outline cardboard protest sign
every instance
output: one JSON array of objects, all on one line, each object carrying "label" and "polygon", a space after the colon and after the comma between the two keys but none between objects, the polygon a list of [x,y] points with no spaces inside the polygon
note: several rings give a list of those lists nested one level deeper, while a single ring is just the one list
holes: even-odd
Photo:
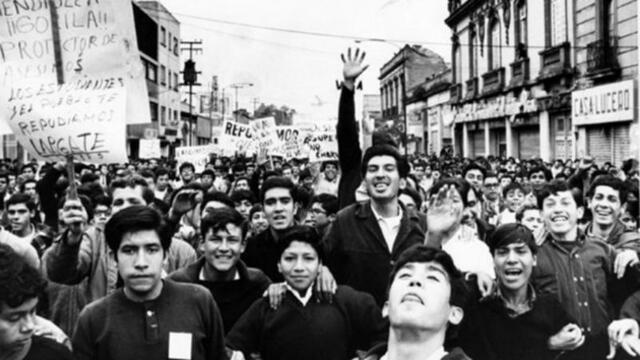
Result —
[{"label": "cardboard protest sign", "polygon": [[244,154],[247,156],[253,155],[256,151],[256,145],[253,138],[250,126],[225,119],[223,126],[223,131],[220,137],[220,146],[223,156],[232,156],[237,153],[240,154]]},{"label": "cardboard protest sign", "polygon": [[161,157],[161,153],[160,140],[158,139],[139,139],[139,159],[151,159],[156,158],[156,159]]},{"label": "cardboard protest sign", "polygon": [[318,162],[332,160],[338,160],[338,150],[335,126],[329,124],[323,125],[316,125],[312,132],[308,133],[303,140],[303,146],[307,147],[309,151],[309,162]]},{"label": "cardboard protest sign", "polygon": [[0,116],[6,119],[17,139],[33,156],[42,161],[64,161],[67,154],[72,154],[77,161],[92,163],[114,163],[127,161],[125,139],[125,90],[123,86],[112,79],[90,79],[93,85],[90,89],[83,87],[83,82],[59,85],[54,82],[47,85],[29,84],[0,88],[0,97],[7,101],[0,109]]},{"label": "cardboard protest sign", "polygon": [[[149,106],[139,106],[148,103],[144,69],[141,62],[138,50],[133,18],[132,5],[129,0],[104,0],[100,1],[52,1],[55,11],[51,11],[48,1],[19,1],[5,2],[0,18],[0,87],[6,87],[25,82],[46,85],[56,82],[58,70],[62,72],[65,83],[74,83],[87,77],[103,79],[111,78],[127,90],[126,107],[126,117],[121,117],[128,123],[141,123],[150,122]],[[10,130],[6,125],[7,118],[1,118],[0,133],[6,133]],[[57,26],[52,23],[52,12],[57,13]],[[54,42],[53,29],[57,29],[59,40]],[[56,66],[56,49],[60,50],[58,59],[60,68]],[[0,99],[0,106],[4,106],[9,99]],[[93,84],[87,84],[86,88],[90,89]]]},{"label": "cardboard protest sign", "polygon": [[201,173],[205,168],[207,164],[210,160],[210,154],[218,152],[218,150],[216,146],[212,144],[207,145],[197,146],[181,147],[175,148],[175,156],[178,164],[177,169],[182,163],[189,162],[193,164],[197,173]]},{"label": "cardboard protest sign", "polygon": [[272,151],[272,155],[282,156],[286,159],[301,158],[305,158],[309,156],[308,147],[303,146],[303,141],[306,136],[313,131],[314,127],[312,126],[298,126],[282,125],[277,127],[276,131],[278,139],[278,146]]}]

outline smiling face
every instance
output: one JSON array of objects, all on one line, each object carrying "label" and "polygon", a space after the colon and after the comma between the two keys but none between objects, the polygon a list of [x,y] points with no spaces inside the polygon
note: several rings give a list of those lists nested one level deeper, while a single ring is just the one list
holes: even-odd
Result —
[{"label": "smiling face", "polygon": [[143,230],[124,234],[122,241],[119,246],[117,252],[117,265],[119,273],[124,282],[125,292],[130,299],[137,301],[151,300],[158,296],[162,287],[161,280],[162,268],[164,257],[164,252],[156,230]]},{"label": "smiling face", "polygon": [[423,330],[437,331],[446,328],[446,323],[458,324],[462,319],[460,309],[450,304],[451,286],[448,274],[438,262],[426,262],[424,263],[408,263],[396,273],[389,291],[389,299],[385,306],[392,328],[409,328]]},{"label": "smiling face", "polygon": [[291,227],[294,223],[294,215],[297,210],[297,208],[292,197],[291,192],[288,188],[280,188],[276,187],[266,191],[264,198],[263,206],[265,215],[270,226],[277,230],[283,230]]},{"label": "smiling face", "polygon": [[522,217],[521,223],[526,227],[533,232],[543,227],[544,225],[539,209],[528,209],[523,212]]},{"label": "smiling face", "polygon": [[572,195],[571,191],[567,190],[551,194],[544,199],[542,203],[542,217],[546,228],[556,240],[575,240],[576,236],[577,226],[578,219],[582,217],[582,213],[583,209],[578,207]]},{"label": "smiling face", "polygon": [[517,210],[522,204],[525,198],[524,192],[519,189],[512,189],[507,192],[505,199],[505,203],[507,208],[512,212],[516,212]]},{"label": "smiling face", "polygon": [[611,226],[619,219],[622,209],[622,204],[619,191],[609,186],[601,185],[595,188],[593,196],[589,201],[589,208],[592,214],[594,223],[603,226]]},{"label": "smiling face", "polygon": [[319,259],[318,254],[314,248],[308,243],[297,241],[292,241],[288,247],[281,255],[278,265],[278,270],[283,276],[287,284],[303,295],[313,283],[318,275],[321,263]]},{"label": "smiling face", "polygon": [[265,213],[262,211],[255,211],[251,216],[251,220],[250,218],[251,223],[255,230],[255,234],[263,231],[267,229],[269,225],[268,221],[267,221]]},{"label": "smiling face", "polygon": [[246,244],[243,240],[242,232],[242,228],[231,223],[227,223],[225,228],[215,231],[211,228],[205,236],[203,244],[204,256],[209,267],[219,272],[227,272],[235,269],[236,265],[245,249]]},{"label": "smiling face", "polygon": [[527,286],[532,270],[536,263],[536,259],[531,250],[524,242],[516,242],[497,248],[494,252],[494,265],[498,282],[502,288],[515,292]]},{"label": "smiling face", "polygon": [[364,179],[368,193],[373,201],[382,202],[388,202],[397,198],[400,185],[400,176],[396,159],[389,155],[373,156],[369,161],[366,168],[365,179]]}]

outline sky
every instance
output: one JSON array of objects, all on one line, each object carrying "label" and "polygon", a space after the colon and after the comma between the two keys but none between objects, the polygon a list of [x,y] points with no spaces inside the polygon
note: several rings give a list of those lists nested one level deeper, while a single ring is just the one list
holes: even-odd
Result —
[{"label": "sky", "polygon": [[[300,119],[327,120],[336,117],[339,94],[335,85],[335,80],[341,80],[342,63],[339,55],[350,47],[359,47],[368,53],[364,62],[371,67],[362,75],[363,91],[356,95],[356,104],[360,104],[363,94],[379,94],[379,70],[403,44],[420,44],[441,55],[446,61],[450,61],[450,30],[444,23],[447,14],[447,0],[326,0],[320,1],[296,0],[159,0],[181,23],[181,40],[203,40],[203,53],[195,56],[197,69],[202,72],[200,82],[209,87],[212,75],[217,75],[220,90],[234,83],[252,83],[254,86],[238,90],[239,107],[253,111],[253,100],[257,98],[259,103],[283,105],[296,109]],[[307,32],[338,35],[343,37],[323,37],[235,25],[230,23],[242,24]],[[367,41],[357,44],[353,38],[382,38],[396,41],[388,43]],[[225,89],[226,94],[233,93],[233,89]],[[187,52],[181,56],[186,60]]]}]

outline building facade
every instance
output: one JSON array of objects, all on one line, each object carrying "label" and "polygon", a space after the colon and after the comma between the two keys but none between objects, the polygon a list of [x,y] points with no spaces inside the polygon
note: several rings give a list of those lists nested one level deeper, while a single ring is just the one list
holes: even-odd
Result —
[{"label": "building facade", "polygon": [[449,67],[443,71],[434,75],[425,82],[426,109],[425,113],[424,128],[426,142],[425,151],[426,154],[439,154],[444,149],[449,148],[453,149],[453,115],[449,101],[452,71]]},{"label": "building facade", "polygon": [[[453,85],[450,90],[457,146],[464,156],[470,157],[491,155],[523,158],[566,159],[590,155],[601,161],[621,162],[633,152],[629,137],[637,128],[637,113],[634,94],[637,71],[637,19],[636,0],[450,0],[446,23],[452,30]],[[624,116],[595,114],[609,111],[618,102],[612,94],[623,96]],[[603,110],[596,109],[595,105],[600,100]],[[603,84],[617,84],[612,86],[598,87]],[[621,40],[626,47],[620,47]]]},{"label": "building facade", "polygon": [[137,157],[140,138],[157,138],[161,140],[161,152],[163,156],[172,156],[174,148],[180,143],[182,136],[180,129],[181,123],[181,107],[179,85],[181,81],[180,42],[180,23],[162,4],[156,1],[139,1],[133,3],[134,18],[137,38],[143,65],[145,69],[149,99],[150,103],[151,123],[143,124],[127,125],[127,147],[128,155],[133,158]]},{"label": "building facade", "polygon": [[[423,84],[426,78],[445,69],[446,65],[442,57],[428,49],[416,45],[412,46],[406,45],[381,67],[379,76],[382,119],[392,129],[391,133],[399,134],[399,144],[404,144],[403,139],[405,127],[405,114],[407,102],[410,93]],[[420,147],[415,145],[423,135],[421,130],[420,133],[407,133],[408,138],[413,139],[407,146],[415,151]],[[419,129],[415,125],[414,130]]]}]

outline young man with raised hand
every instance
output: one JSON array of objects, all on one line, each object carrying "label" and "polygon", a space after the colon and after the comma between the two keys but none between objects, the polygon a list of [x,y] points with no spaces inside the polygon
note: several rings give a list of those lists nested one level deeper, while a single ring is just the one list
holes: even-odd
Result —
[{"label": "young man with raised hand", "polygon": [[554,293],[566,311],[581,328],[586,337],[585,344],[566,356],[572,359],[601,359],[606,356],[608,347],[607,327],[612,320],[615,312],[614,303],[620,301],[614,295],[614,289],[625,288],[637,286],[638,276],[638,253],[630,249],[617,250],[612,246],[601,240],[587,236],[578,229],[578,220],[583,215],[582,196],[579,190],[570,188],[568,183],[556,180],[542,187],[537,194],[537,202],[541,207],[546,233],[545,241],[540,247],[537,258],[537,266],[533,269],[532,282],[540,293]]},{"label": "young man with raised hand", "polygon": [[532,232],[522,224],[508,224],[499,227],[487,240],[493,256],[497,280],[497,286],[492,294],[479,300],[467,313],[463,322],[460,337],[460,345],[475,360],[493,360],[506,359],[533,360],[554,359],[559,355],[559,351],[570,351],[580,346],[584,341],[584,337],[579,327],[571,321],[554,294],[538,294],[529,281],[536,262],[537,246]]},{"label": "young man with raised hand", "polygon": [[464,308],[469,295],[462,273],[456,268],[451,258],[446,252],[423,245],[418,245],[405,250],[395,262],[388,287],[388,299],[385,303],[383,311],[389,318],[390,328],[386,344],[378,345],[370,350],[364,359],[373,360],[465,360],[471,359],[459,348],[445,348],[445,343],[450,341],[455,337],[455,333],[464,316]]},{"label": "young man with raised hand", "polygon": [[345,286],[338,286],[332,302],[324,301],[313,285],[321,270],[323,259],[320,249],[320,239],[315,229],[307,226],[295,226],[286,231],[280,238],[278,244],[278,268],[285,280],[287,290],[281,304],[276,310],[272,309],[268,298],[263,298],[256,301],[238,321],[227,336],[227,345],[230,349],[241,352],[247,357],[257,353],[262,359],[316,359],[321,360],[350,359],[354,357],[357,350],[365,350],[383,341],[387,333],[387,325],[372,296]]},{"label": "young man with raised hand", "polygon": [[263,272],[258,269],[248,267],[239,259],[246,246],[246,229],[243,216],[235,210],[230,208],[220,208],[212,210],[203,216],[200,228],[203,235],[201,248],[204,256],[194,263],[171,274],[169,278],[175,281],[193,283],[205,286],[210,291],[219,307],[226,333],[231,329],[238,319],[251,305],[254,301],[260,298],[271,282]]},{"label": "young man with raised hand", "polygon": [[171,232],[158,212],[145,206],[136,205],[124,209],[112,216],[105,226],[105,239],[117,262],[117,271],[125,286],[87,306],[80,315],[72,340],[76,359],[194,359],[226,359],[224,348],[223,327],[219,311],[209,291],[200,286],[162,280],[163,262],[166,258],[171,241]]}]

